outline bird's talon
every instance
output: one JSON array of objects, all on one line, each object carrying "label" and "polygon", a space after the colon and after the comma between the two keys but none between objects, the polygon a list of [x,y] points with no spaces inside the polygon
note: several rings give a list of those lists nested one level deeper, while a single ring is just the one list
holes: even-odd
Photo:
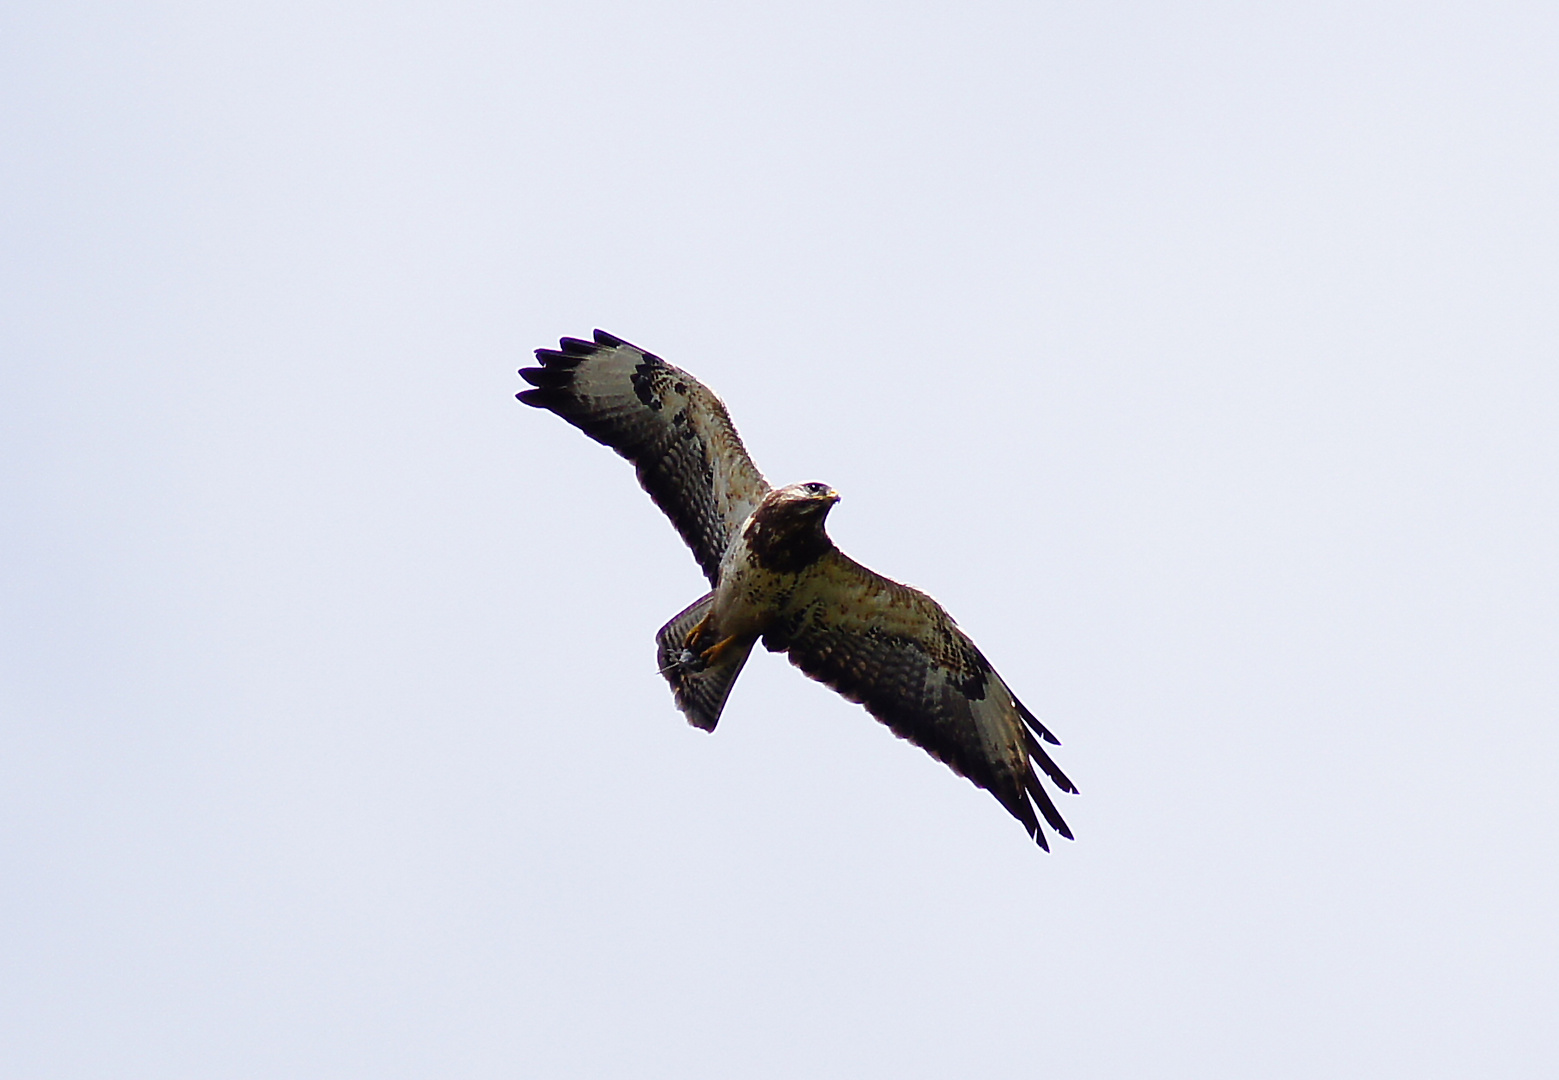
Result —
[{"label": "bird's talon", "polygon": [[702,652],[700,656],[703,666],[711,666],[722,653],[737,639],[733,636],[719,642]]},{"label": "bird's talon", "polygon": [[689,631],[684,640],[684,649],[690,649],[701,638],[709,623],[713,614],[713,606]]}]

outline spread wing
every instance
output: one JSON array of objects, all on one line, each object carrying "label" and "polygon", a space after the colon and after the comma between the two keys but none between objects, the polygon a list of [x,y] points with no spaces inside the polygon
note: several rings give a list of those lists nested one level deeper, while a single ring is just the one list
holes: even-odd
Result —
[{"label": "spread wing", "polygon": [[1041,741],[1058,742],[1014,696],[981,653],[940,605],[920,591],[883,578],[833,549],[801,583],[783,615],[762,639],[770,651],[785,651],[799,669],[864,707],[898,735],[912,742],[992,794],[1019,820],[1042,848],[1049,849],[1034,807],[1055,832],[1070,839],[1072,835],[1035,771],[1036,764],[1058,789],[1075,794],[1076,788],[1048,756]]},{"label": "spread wing", "polygon": [[722,403],[708,388],[686,373],[637,347],[596,329],[593,342],[563,337],[558,350],[536,349],[540,367],[522,369],[519,374],[534,387],[517,395],[522,402],[552,411],[633,463],[642,486],[669,518],[690,548],[711,584],[717,583],[719,564],[731,536],[767,493],[770,487],[752,463]]}]

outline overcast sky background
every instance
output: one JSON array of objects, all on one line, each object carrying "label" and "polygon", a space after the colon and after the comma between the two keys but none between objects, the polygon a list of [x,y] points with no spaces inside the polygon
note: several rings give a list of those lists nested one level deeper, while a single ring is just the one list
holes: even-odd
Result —
[{"label": "overcast sky background", "polygon": [[[11,4],[0,17],[0,445],[0,1065],[7,1077],[1361,1077],[1535,1077],[1559,1070],[1559,572],[1559,15],[1550,3],[265,3],[60,3]],[[1078,839],[1041,854],[996,802],[768,653],[754,657],[713,737],[686,726],[653,666],[653,631],[704,589],[693,560],[614,454],[513,398],[529,350],[601,326],[693,371],[725,398],[758,464],[774,481],[826,480],[845,496],[829,524],[846,552],[941,599],[1064,744],[1057,758],[1083,791],[1061,803]]]}]

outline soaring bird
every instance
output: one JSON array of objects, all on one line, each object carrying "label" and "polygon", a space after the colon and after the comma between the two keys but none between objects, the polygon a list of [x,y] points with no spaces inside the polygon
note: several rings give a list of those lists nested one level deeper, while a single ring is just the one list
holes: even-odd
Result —
[{"label": "soaring bird", "polygon": [[712,588],[657,632],[657,660],[680,709],[692,725],[711,732],[755,643],[786,653],[795,666],[864,708],[893,731],[995,796],[1043,849],[1049,848],[1039,817],[1060,836],[1073,837],[1035,768],[1062,792],[1077,792],[1044,748],[1059,742],[1019,700],[948,613],[927,594],[874,573],[842,553],[827,535],[824,522],[840,496],[826,484],[812,482],[772,488],[752,463],[720,399],[694,377],[642,349],[597,329],[593,341],[563,337],[559,349],[537,349],[538,366],[519,370],[531,388],[516,395],[523,403],[551,411],[633,463],[640,483],[689,545]]}]

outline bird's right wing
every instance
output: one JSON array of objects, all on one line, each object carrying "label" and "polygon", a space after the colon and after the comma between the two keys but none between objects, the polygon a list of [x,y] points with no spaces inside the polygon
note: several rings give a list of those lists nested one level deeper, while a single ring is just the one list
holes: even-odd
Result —
[{"label": "bird's right wing", "polygon": [[698,380],[646,351],[596,329],[593,342],[563,337],[558,350],[536,349],[540,367],[522,369],[519,374],[534,387],[517,395],[521,402],[553,412],[634,463],[640,483],[669,518],[690,548],[712,586],[717,582],[720,561],[733,534],[771,488],[752,463],[721,401]]}]

